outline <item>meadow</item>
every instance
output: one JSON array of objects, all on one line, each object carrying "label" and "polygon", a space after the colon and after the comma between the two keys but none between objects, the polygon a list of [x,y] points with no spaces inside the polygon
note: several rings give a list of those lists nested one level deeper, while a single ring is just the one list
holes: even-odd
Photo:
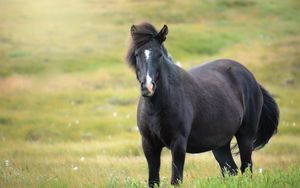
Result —
[{"label": "meadow", "polygon": [[[0,0],[0,187],[145,187],[148,174],[147,164],[142,151],[140,138],[136,124],[136,107],[139,96],[139,86],[132,71],[125,63],[125,56],[130,38],[129,31],[131,25],[147,21],[159,28],[165,24],[169,25],[169,33],[165,45],[175,61],[181,63],[185,70],[204,62],[219,58],[229,58],[239,61],[252,71],[258,81],[275,97],[281,112],[279,128],[278,132],[263,149],[253,152],[254,174],[242,176],[222,178],[217,164],[211,152],[186,156],[183,187],[300,187],[300,61],[300,2],[296,0],[277,1],[273,0],[215,0],[187,1],[171,0],[162,1],[112,0],[68,0],[64,1],[30,0]],[[161,187],[170,187],[171,161],[169,150],[163,150],[161,174],[162,183]],[[235,160],[239,165],[239,156],[235,156]]]}]

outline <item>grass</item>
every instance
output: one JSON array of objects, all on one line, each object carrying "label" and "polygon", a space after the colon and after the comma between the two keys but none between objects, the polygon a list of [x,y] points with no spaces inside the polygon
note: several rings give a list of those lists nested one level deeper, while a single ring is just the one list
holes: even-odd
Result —
[{"label": "grass", "polygon": [[[218,58],[227,58],[234,59],[242,63],[251,70],[259,82],[269,90],[279,104],[281,113],[279,132],[267,146],[253,155],[254,167],[254,177],[242,176],[221,178],[218,166],[210,152],[197,155],[188,155],[186,161],[183,187],[299,187],[300,159],[300,127],[299,111],[300,97],[300,67],[299,2],[295,0],[276,2],[272,0],[260,1],[256,0],[188,1],[158,1],[146,2],[133,0],[99,1],[32,1],[27,2],[2,0],[0,4],[0,173],[0,187],[146,187],[147,173],[146,161],[140,146],[140,137],[136,127],[136,107],[139,95],[138,85],[134,73],[123,63],[129,39],[129,29],[131,24],[149,20],[158,27],[168,23],[169,31],[166,46],[176,62],[180,61],[184,68],[188,69],[202,62]],[[163,150],[161,171],[162,187],[170,187],[171,161],[169,150]],[[239,164],[239,155],[234,158]]]},{"label": "grass", "polygon": [[[146,186],[145,177],[147,173],[146,163],[139,145],[139,138],[134,136],[126,139],[112,136],[101,141],[62,142],[58,143],[22,142],[7,142],[1,144],[1,148],[5,148],[5,143],[11,147],[1,150],[6,153],[6,158],[1,165],[0,171],[2,187],[13,185],[36,187],[44,186],[49,187],[55,186],[62,187],[86,186],[113,187],[142,187]],[[224,179],[219,176],[219,170],[211,154],[207,153],[199,155],[188,155],[185,167],[185,179],[183,187],[213,187],[217,185],[224,187],[254,187],[252,186],[268,187],[273,186],[280,187],[284,185],[292,187],[297,187],[300,170],[299,167],[299,138],[296,136],[288,136],[277,136],[273,143],[260,152],[254,152],[255,172],[252,179],[246,176],[228,177]],[[170,154],[168,150],[164,150],[162,160],[161,174],[162,180],[162,187],[169,187],[169,176],[171,168],[170,158]]]}]

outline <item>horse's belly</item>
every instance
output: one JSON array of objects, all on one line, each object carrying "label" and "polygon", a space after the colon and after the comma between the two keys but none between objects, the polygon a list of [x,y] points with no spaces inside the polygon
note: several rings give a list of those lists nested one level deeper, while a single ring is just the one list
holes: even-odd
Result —
[{"label": "horse's belly", "polygon": [[224,145],[230,141],[232,137],[230,138],[225,139],[227,140],[217,141],[212,141],[204,139],[193,139],[189,138],[188,140],[187,149],[186,151],[189,153],[199,153],[209,151],[215,149]]},{"label": "horse's belly", "polygon": [[213,123],[209,124],[206,126],[193,126],[192,130],[188,139],[187,148],[187,152],[192,153],[198,153],[207,151],[215,149],[220,147],[226,144],[231,141],[231,140],[236,133],[240,126],[241,125],[237,122],[231,122],[227,124],[219,123]]},{"label": "horse's belly", "polygon": [[212,148],[203,146],[189,146],[188,144],[186,151],[188,153],[192,153],[192,154],[196,153],[200,153],[205,152],[212,150]]},{"label": "horse's belly", "polygon": [[189,138],[188,140],[187,149],[186,151],[189,153],[199,153],[208,151],[213,150],[222,146],[229,142],[232,138],[234,136],[227,136],[229,137],[218,138],[214,138],[217,140],[203,139],[193,139]]}]

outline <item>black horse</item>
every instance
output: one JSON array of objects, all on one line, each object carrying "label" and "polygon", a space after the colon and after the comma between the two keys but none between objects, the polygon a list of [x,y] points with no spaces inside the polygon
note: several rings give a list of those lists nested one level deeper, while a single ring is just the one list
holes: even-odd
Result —
[{"label": "black horse", "polygon": [[137,117],[138,125],[142,138],[142,147],[148,163],[149,175],[148,183],[150,188],[159,183],[160,155],[163,147],[170,148],[172,155],[172,170],[171,185],[178,185],[183,179],[183,171],[186,152],[191,153],[199,153],[211,150],[219,164],[223,175],[226,171],[233,175],[237,174],[238,168],[232,157],[230,143],[233,137],[236,137],[240,154],[242,174],[248,167],[252,172],[252,151],[263,147],[277,130],[278,125],[279,111],[276,103],[270,95],[255,79],[251,72],[237,62],[226,59],[216,60],[196,67],[187,72],[175,64],[169,56],[163,44],[169,29],[165,24],[159,33],[149,22],[131,26],[132,42],[127,55],[127,63],[135,70],[137,78],[141,85],[141,96],[138,104]]}]

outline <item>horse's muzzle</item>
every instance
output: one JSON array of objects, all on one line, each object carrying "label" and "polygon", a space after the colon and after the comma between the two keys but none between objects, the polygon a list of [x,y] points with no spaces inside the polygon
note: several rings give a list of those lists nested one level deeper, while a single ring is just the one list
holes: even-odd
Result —
[{"label": "horse's muzzle", "polygon": [[141,92],[142,96],[146,97],[150,97],[153,96],[154,93],[156,88],[156,84],[153,82],[149,84],[145,84],[144,82],[142,83],[141,84]]}]

